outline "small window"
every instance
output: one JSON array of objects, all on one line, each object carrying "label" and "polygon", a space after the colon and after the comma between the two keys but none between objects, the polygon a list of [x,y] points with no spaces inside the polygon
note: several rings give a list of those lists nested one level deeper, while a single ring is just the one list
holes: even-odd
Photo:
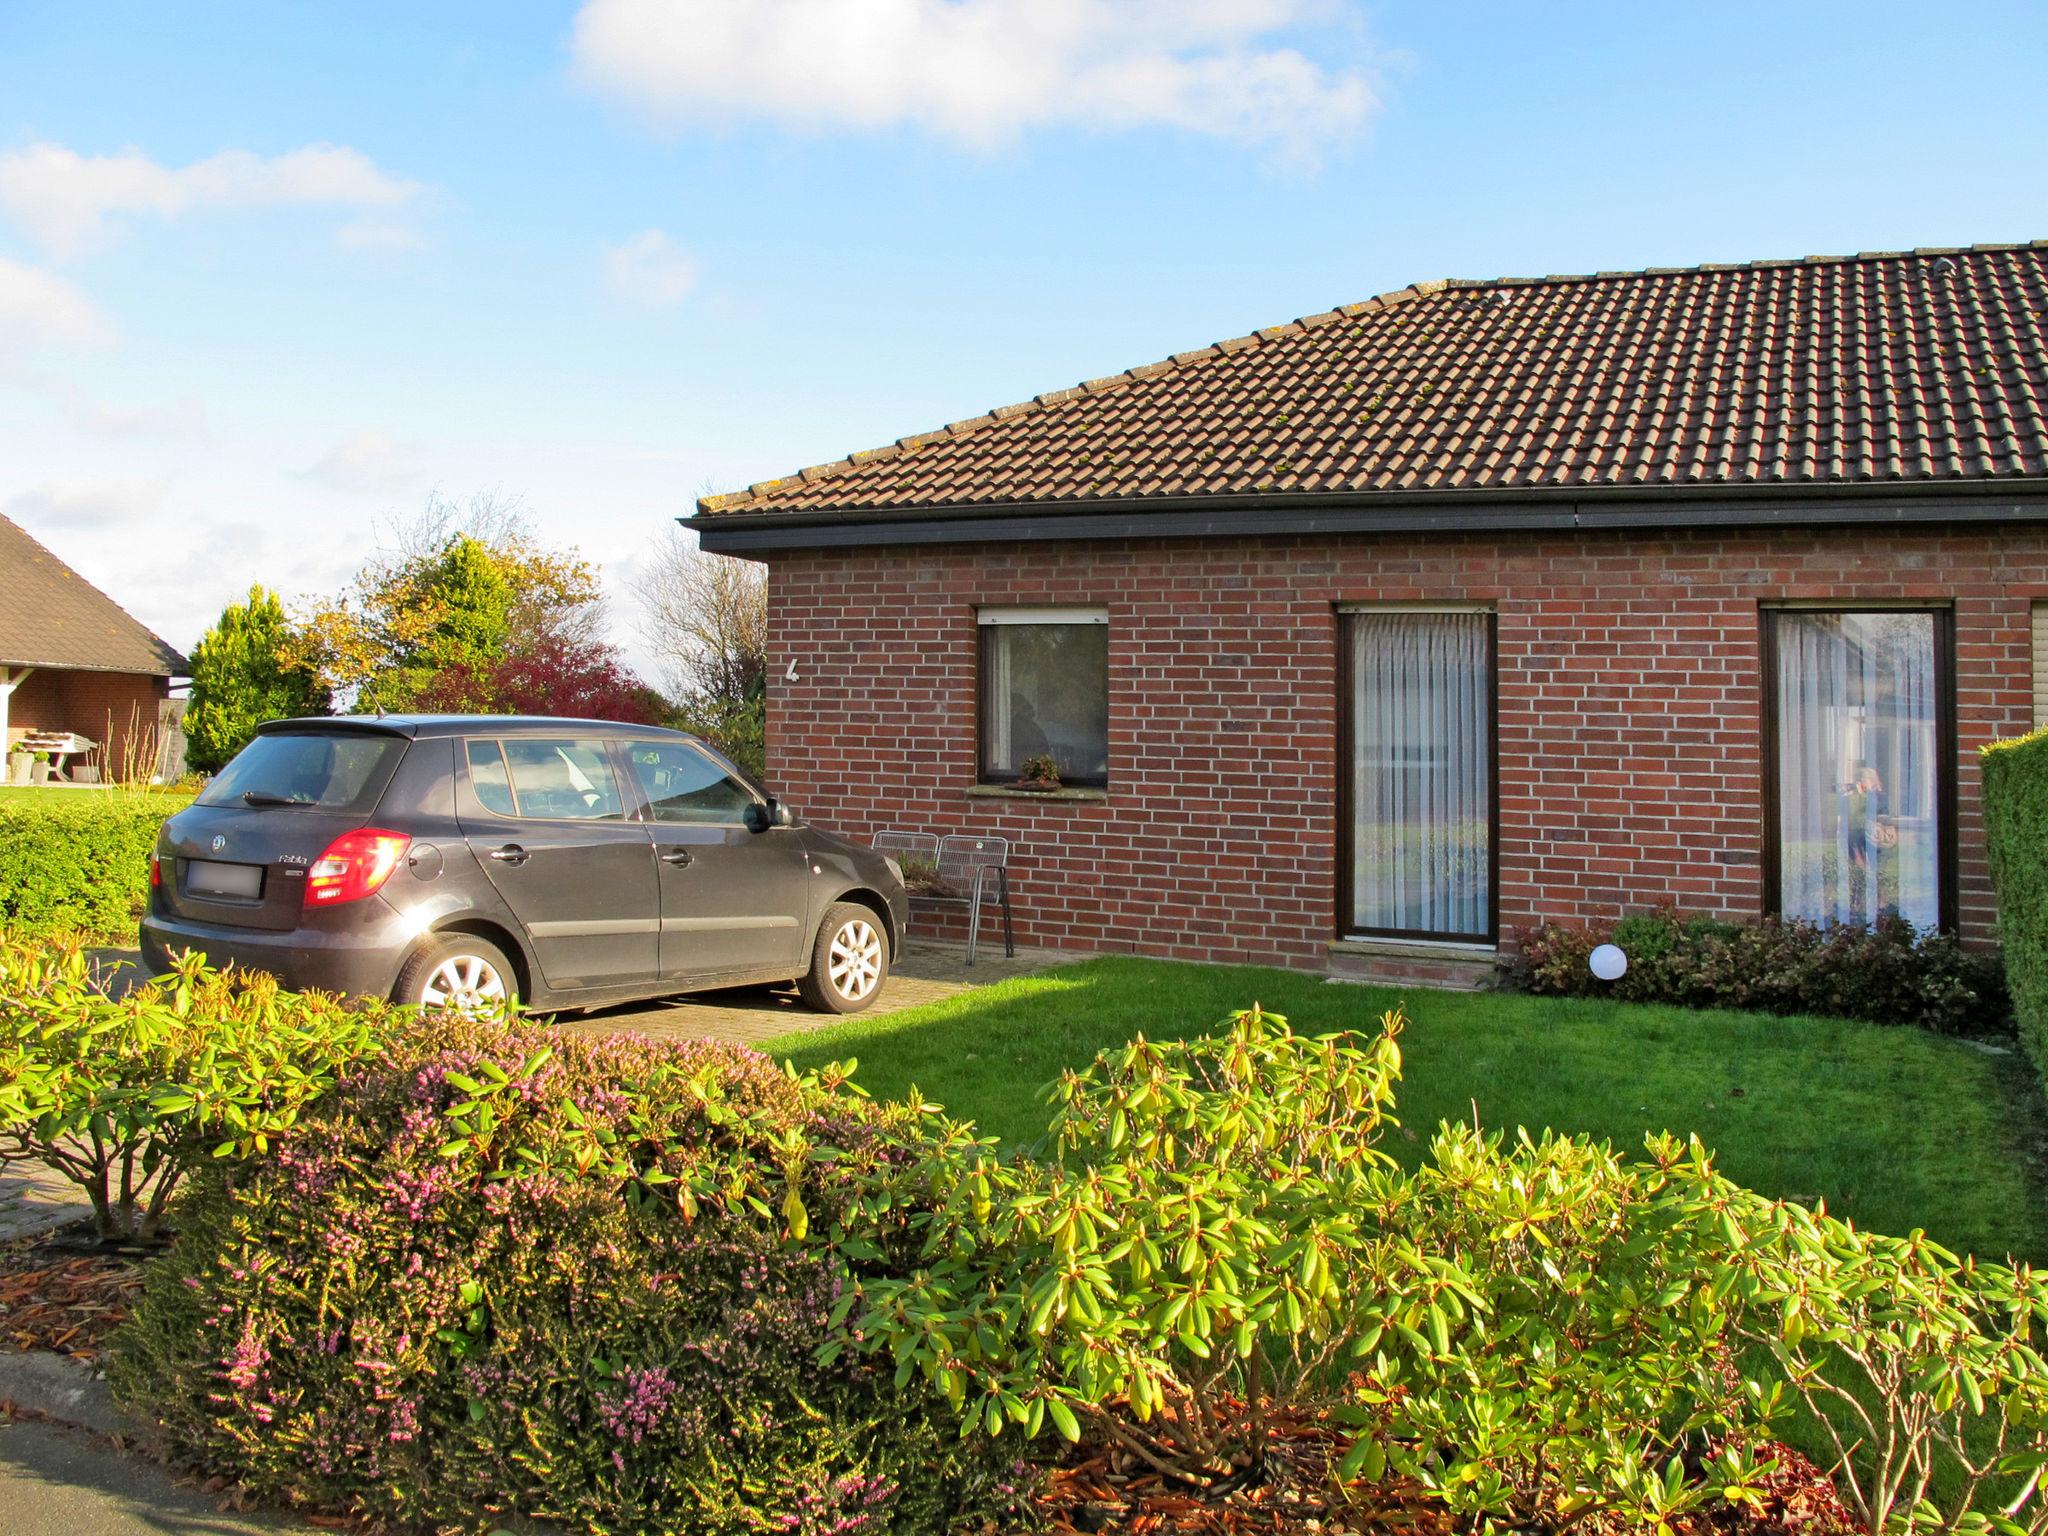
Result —
[{"label": "small window", "polygon": [[1050,757],[1064,785],[1104,786],[1108,779],[1108,666],[1106,609],[1004,609],[979,613],[981,662],[980,777],[985,782],[1008,782],[1023,778],[1023,768],[1035,758]]},{"label": "small window", "polygon": [[2048,727],[2048,602],[2037,602],[2032,607],[2032,640],[2033,720],[2037,728]]},{"label": "small window", "polygon": [[637,779],[649,803],[651,819],[660,822],[723,825],[741,825],[745,810],[756,801],[752,793],[720,766],[688,744],[676,742],[642,741],[629,743],[627,748]]},{"label": "small window", "polygon": [[[471,786],[486,809],[536,820],[623,820],[623,804],[605,743],[590,739],[514,738],[494,743],[470,743]],[[502,754],[501,763],[493,765],[490,754],[494,745]],[[512,810],[502,812],[508,790]],[[502,767],[504,780],[496,776]]]},{"label": "small window", "polygon": [[467,746],[470,785],[479,803],[488,811],[503,816],[515,816],[517,812],[503,755],[497,742],[471,740]]}]

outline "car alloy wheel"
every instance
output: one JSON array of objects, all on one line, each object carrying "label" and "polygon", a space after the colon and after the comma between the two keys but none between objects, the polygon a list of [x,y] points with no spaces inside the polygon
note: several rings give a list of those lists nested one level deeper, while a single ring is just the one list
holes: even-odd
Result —
[{"label": "car alloy wheel", "polygon": [[867,998],[879,983],[883,962],[882,939],[873,924],[863,919],[853,919],[841,925],[831,941],[828,971],[832,986],[848,1002],[859,1002]]},{"label": "car alloy wheel", "polygon": [[431,1009],[451,1008],[466,1014],[494,1012],[506,1001],[507,989],[503,978],[488,960],[476,954],[458,953],[441,960],[428,974],[422,985],[419,1001],[423,1007]]}]

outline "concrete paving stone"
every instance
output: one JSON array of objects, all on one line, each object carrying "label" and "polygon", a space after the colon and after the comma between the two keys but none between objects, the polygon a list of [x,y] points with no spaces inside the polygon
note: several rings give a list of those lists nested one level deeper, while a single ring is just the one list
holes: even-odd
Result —
[{"label": "concrete paving stone", "polygon": [[[777,988],[745,988],[625,1005],[582,1016],[562,1016],[565,1027],[602,1032],[632,1031],[667,1038],[711,1038],[756,1047],[771,1039],[840,1023],[846,1016],[812,1012],[802,1003],[793,986]],[[870,1018],[937,1001],[979,987],[1090,958],[1082,953],[1020,948],[1014,957],[1005,957],[1000,943],[980,946],[974,966],[966,965],[964,943],[910,939],[873,1005],[856,1018]]]},{"label": "concrete paving stone", "polygon": [[40,1164],[16,1163],[0,1171],[0,1242],[43,1235],[91,1215],[91,1206],[75,1184]]},{"label": "concrete paving stone", "polygon": [[0,1416],[0,1530],[11,1536],[275,1536],[279,1533],[309,1533],[315,1528],[274,1514],[224,1512],[214,1499],[153,1461],[118,1449],[91,1433],[41,1420]]}]

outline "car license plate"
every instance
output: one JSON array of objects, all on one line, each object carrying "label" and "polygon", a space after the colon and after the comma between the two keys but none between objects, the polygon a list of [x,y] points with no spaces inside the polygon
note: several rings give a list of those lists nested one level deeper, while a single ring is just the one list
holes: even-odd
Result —
[{"label": "car license plate", "polygon": [[263,870],[261,866],[189,860],[186,869],[186,888],[189,893],[247,898],[258,898],[262,892]]}]

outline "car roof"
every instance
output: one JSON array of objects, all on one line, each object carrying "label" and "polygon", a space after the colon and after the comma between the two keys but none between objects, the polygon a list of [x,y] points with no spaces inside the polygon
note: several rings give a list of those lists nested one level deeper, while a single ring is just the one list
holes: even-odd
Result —
[{"label": "car roof", "polygon": [[409,738],[485,735],[498,736],[551,735],[571,731],[583,734],[617,735],[621,734],[695,742],[696,736],[662,727],[584,718],[466,714],[381,714],[301,717],[268,721],[258,727],[258,734],[296,734],[326,732],[387,735]]}]

